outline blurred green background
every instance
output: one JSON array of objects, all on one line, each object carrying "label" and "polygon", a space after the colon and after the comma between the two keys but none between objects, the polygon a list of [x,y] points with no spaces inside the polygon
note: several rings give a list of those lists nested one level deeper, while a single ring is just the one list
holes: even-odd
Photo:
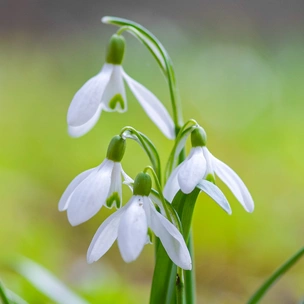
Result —
[{"label": "blurred green background", "polygon": [[[208,147],[213,154],[233,168],[242,178],[250,190],[256,205],[255,213],[247,214],[225,186],[219,182],[231,204],[233,213],[230,217],[205,195],[201,194],[195,210],[194,221],[195,256],[198,303],[244,303],[269,274],[303,245],[303,185],[304,161],[303,154],[304,102],[304,43],[303,34],[304,4],[300,1],[277,2],[215,1],[175,1],[146,3],[135,1],[109,3],[94,1],[64,1],[60,2],[26,0],[1,2],[0,55],[0,194],[1,200],[0,223],[0,277],[5,285],[31,303],[53,303],[8,266],[7,262],[17,254],[21,254],[43,265],[74,291],[92,303],[148,303],[149,291],[153,270],[153,246],[146,246],[139,259],[131,264],[124,264],[115,244],[101,260],[91,265],[86,265],[86,251],[97,228],[110,211],[105,209],[88,222],[72,229],[63,213],[57,211],[59,198],[71,180],[82,171],[100,164],[104,159],[108,141],[126,125],[131,125],[148,135],[159,150],[164,167],[172,145],[149,120],[129,90],[128,93],[128,112],[124,114],[104,112],[95,128],[80,139],[72,139],[67,134],[66,113],[73,96],[83,83],[99,71],[104,62],[105,47],[110,36],[117,28],[101,24],[99,19],[104,15],[116,15],[137,21],[148,28],[163,42],[174,62],[183,106],[185,119],[194,118],[204,127],[208,135]],[[171,112],[168,90],[165,80],[149,52],[132,37],[126,33],[127,49],[124,64],[126,72],[154,92]],[[300,262],[275,285],[261,303],[298,303],[304,296],[304,260]],[[150,162],[134,142],[129,142],[123,162],[125,170],[132,178]],[[124,202],[130,198],[130,191],[124,187]]]}]

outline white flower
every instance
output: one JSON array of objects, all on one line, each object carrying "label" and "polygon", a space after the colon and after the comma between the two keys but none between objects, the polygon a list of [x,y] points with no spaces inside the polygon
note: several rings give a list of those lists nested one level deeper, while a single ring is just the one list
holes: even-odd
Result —
[{"label": "white flower", "polygon": [[129,262],[133,261],[138,257],[147,241],[148,227],[159,237],[168,255],[175,264],[183,269],[190,270],[192,267],[190,255],[182,235],[175,226],[155,209],[150,197],[142,195],[133,195],[129,202],[119,210],[114,213],[104,221],[97,231],[92,241],[88,250],[87,257],[88,263],[95,262],[107,252],[117,238],[120,253],[125,262]]},{"label": "white flower", "polygon": [[[174,169],[169,178],[164,189],[164,195],[167,200],[171,202],[178,191],[180,189],[187,194],[193,191],[196,186],[202,183],[202,180],[207,179],[214,176],[214,173],[226,184],[247,212],[252,212],[254,209],[254,202],[246,186],[237,174],[228,166],[213,156],[205,146],[197,146],[192,148],[189,155],[179,166]],[[225,208],[221,202],[217,200],[217,201],[228,213],[227,203]],[[212,187],[210,182],[203,181],[205,186]]]},{"label": "white flower", "polygon": [[174,125],[172,120],[166,109],[156,96],[139,83],[130,77],[125,73],[121,64],[123,58],[124,48],[124,41],[122,37],[114,34],[109,45],[107,60],[102,69],[101,72],[86,82],[80,90],[75,95],[69,107],[67,118],[69,134],[74,137],[78,137],[83,135],[89,131],[97,122],[102,111],[112,111],[125,112],[127,109],[127,102],[124,81],[125,80],[131,90],[149,117],[169,139],[175,139]]},{"label": "white flower", "polygon": [[100,166],[86,171],[78,175],[69,185],[61,197],[59,204],[59,211],[63,211],[67,210],[68,221],[74,226],[82,223],[88,220],[96,214],[100,210],[103,205],[111,208],[114,204],[118,209],[121,205],[122,191],[122,175],[126,181],[130,181],[131,179],[123,170],[120,162],[113,161],[106,158]]}]

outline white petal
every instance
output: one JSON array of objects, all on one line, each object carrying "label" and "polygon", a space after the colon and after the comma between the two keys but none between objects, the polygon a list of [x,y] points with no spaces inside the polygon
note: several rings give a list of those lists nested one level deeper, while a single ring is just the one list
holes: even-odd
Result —
[{"label": "white petal", "polygon": [[77,186],[93,172],[97,168],[93,168],[83,172],[73,179],[71,183],[70,183],[61,197],[60,202],[59,200],[59,205],[58,207],[59,211],[63,211],[67,209],[70,201],[70,198]]},{"label": "white petal", "polygon": [[125,210],[126,209],[122,208],[110,216],[104,221],[95,234],[87,252],[87,259],[88,263],[92,263],[96,261],[104,255],[109,249],[112,245],[116,239],[118,234],[118,229],[120,221],[122,215]]},{"label": "white petal", "polygon": [[206,170],[206,161],[203,152],[202,147],[196,147],[192,148],[190,154],[182,164],[179,170],[178,177],[179,186],[183,192],[187,194],[193,191],[197,184],[201,181],[205,174]]},{"label": "white petal", "polygon": [[171,203],[174,197],[179,190],[180,188],[177,177],[181,166],[181,164],[173,170],[167,181],[163,191],[164,197]]},{"label": "white petal", "polygon": [[213,177],[214,179],[214,171],[213,167],[212,162],[211,154],[207,148],[208,147],[203,147],[202,150],[203,148],[203,152],[206,162],[206,172],[204,177],[207,177],[208,174],[211,174]]},{"label": "white petal", "polygon": [[100,209],[105,202],[110,188],[111,180],[111,175],[114,164],[114,162],[106,159],[100,166],[100,167],[89,175],[76,189],[71,197],[71,199],[67,211],[69,221],[73,226],[77,225],[86,221],[95,215]]},{"label": "white petal", "polygon": [[173,167],[175,167],[178,161],[179,157],[178,157],[181,152],[185,147],[186,142],[188,138],[191,133],[190,132],[185,134],[184,135],[180,140],[178,143],[178,144],[175,151],[174,156]]},{"label": "white petal", "polygon": [[150,195],[149,193],[149,197],[151,200],[153,202],[159,207],[161,214],[166,215],[165,208],[164,210],[163,204],[161,200],[158,196],[158,193],[152,189]]},{"label": "white petal", "polygon": [[127,103],[125,89],[123,81],[122,72],[123,71],[121,66],[119,65],[114,65],[110,80],[103,94],[101,102],[104,110],[112,112],[115,111],[121,112],[121,113],[126,111],[127,109]]},{"label": "white petal", "polygon": [[123,71],[123,75],[133,93],[147,114],[150,118],[158,127],[164,134],[166,136],[170,139],[175,139],[175,131],[174,124],[169,114],[166,109],[153,93],[148,90],[142,85],[130,77]]},{"label": "white petal", "polygon": [[192,267],[191,258],[183,237],[176,227],[163,216],[158,212],[155,209],[152,203],[150,203],[150,212],[151,216],[150,220],[151,224],[151,228],[155,234],[155,235],[159,237],[168,255],[173,262],[178,266],[186,270],[191,270]]},{"label": "white petal", "polygon": [[223,182],[227,185],[238,200],[242,205],[247,212],[252,212],[254,209],[254,203],[252,198],[247,188],[243,182],[240,178],[232,169],[222,162],[216,158],[209,152],[211,156],[215,172]]},{"label": "white petal", "polygon": [[110,208],[114,207],[115,205],[117,209],[121,207],[122,193],[122,175],[121,170],[122,170],[120,162],[114,162],[114,164],[111,177],[111,184],[106,202],[106,206]]},{"label": "white petal", "polygon": [[130,262],[134,260],[138,257],[144,246],[146,242],[148,228],[147,223],[146,214],[144,210],[143,203],[143,196],[132,196],[132,201],[122,216],[118,231],[118,244],[122,257],[125,262]]},{"label": "white petal", "polygon": [[89,121],[82,125],[78,126],[68,126],[68,132],[70,136],[75,137],[79,137],[85,134],[92,129],[94,125],[95,125],[99,118],[101,113],[102,107],[100,104],[99,107],[94,115]]},{"label": "white petal", "polygon": [[109,81],[113,68],[113,64],[105,64],[103,67],[101,72],[86,82],[82,87],[75,95],[71,103],[69,108],[67,117],[68,125],[73,127],[80,126],[88,122],[94,115],[98,109],[105,89]]},{"label": "white petal", "polygon": [[229,214],[233,213],[232,212],[229,204],[225,196],[222,192],[217,186],[210,182],[206,180],[203,180],[197,185],[200,190],[204,192],[208,195],[222,208]]}]

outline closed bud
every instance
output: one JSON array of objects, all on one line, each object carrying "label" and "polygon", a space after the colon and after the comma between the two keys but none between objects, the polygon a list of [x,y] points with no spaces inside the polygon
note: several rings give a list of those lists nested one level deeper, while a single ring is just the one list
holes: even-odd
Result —
[{"label": "closed bud", "polygon": [[207,138],[207,136],[205,130],[201,127],[200,126],[193,131],[192,130],[191,137],[191,141],[192,147],[202,147],[206,146]]},{"label": "closed bud", "polygon": [[113,137],[108,147],[107,154],[106,158],[115,162],[120,162],[122,159],[124,155],[126,147],[126,140],[121,137],[122,136],[117,135]]},{"label": "closed bud", "polygon": [[124,37],[120,35],[114,34],[111,38],[107,48],[106,61],[107,63],[117,65],[121,65],[124,55],[125,45],[125,41]]},{"label": "closed bud", "polygon": [[147,196],[150,194],[152,186],[152,182],[150,177],[148,174],[144,173],[139,173],[136,177],[134,183],[133,191],[133,195]]}]

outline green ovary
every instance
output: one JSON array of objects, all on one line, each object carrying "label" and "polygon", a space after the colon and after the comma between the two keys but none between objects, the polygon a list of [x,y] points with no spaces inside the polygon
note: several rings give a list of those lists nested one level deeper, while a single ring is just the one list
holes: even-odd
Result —
[{"label": "green ovary", "polygon": [[113,110],[115,110],[117,104],[119,104],[122,111],[123,109],[124,111],[125,105],[122,95],[121,97],[121,94],[117,94],[113,96],[109,103],[109,108]]},{"label": "green ovary", "polygon": [[106,205],[108,208],[112,208],[114,205],[116,208],[120,208],[120,203],[121,203],[119,194],[117,193],[119,192],[114,192],[111,194],[112,195],[108,197],[106,201]]}]

